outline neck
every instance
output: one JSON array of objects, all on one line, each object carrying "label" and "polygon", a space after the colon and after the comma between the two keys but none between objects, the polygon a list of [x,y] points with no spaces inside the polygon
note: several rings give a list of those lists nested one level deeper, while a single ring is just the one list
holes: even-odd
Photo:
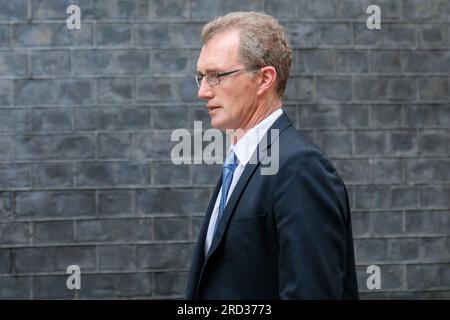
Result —
[{"label": "neck", "polygon": [[250,116],[249,120],[246,125],[241,128],[235,129],[230,130],[231,134],[230,138],[233,145],[237,143],[246,133],[266,118],[276,110],[281,108],[281,101],[278,99],[272,99],[263,103],[262,103],[257,107],[255,112]]}]

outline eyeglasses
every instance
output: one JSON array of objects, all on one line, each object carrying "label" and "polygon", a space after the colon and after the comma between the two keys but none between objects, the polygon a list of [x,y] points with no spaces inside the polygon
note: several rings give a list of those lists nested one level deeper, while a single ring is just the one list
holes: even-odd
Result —
[{"label": "eyeglasses", "polygon": [[233,74],[239,71],[245,70],[247,69],[238,69],[230,71],[217,73],[219,72],[209,72],[205,74],[203,74],[199,72],[195,75],[196,85],[197,83],[198,88],[200,88],[203,78],[205,77],[207,82],[210,86],[215,86],[220,84],[220,78],[229,75]]}]

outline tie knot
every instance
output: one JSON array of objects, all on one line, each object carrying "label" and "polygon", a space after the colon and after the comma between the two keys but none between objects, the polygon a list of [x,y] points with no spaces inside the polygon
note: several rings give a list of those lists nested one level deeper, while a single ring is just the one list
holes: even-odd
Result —
[{"label": "tie knot", "polygon": [[236,156],[232,149],[224,162],[224,167],[234,171],[234,170],[238,164],[238,161]]}]

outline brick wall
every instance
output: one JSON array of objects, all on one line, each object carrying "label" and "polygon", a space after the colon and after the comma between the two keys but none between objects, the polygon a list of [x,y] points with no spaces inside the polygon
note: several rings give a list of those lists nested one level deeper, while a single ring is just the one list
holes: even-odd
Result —
[{"label": "brick wall", "polygon": [[[351,195],[359,284],[364,299],[385,298],[450,298],[450,104],[450,0],[250,0],[246,1],[164,0],[95,1],[91,0],[0,0],[0,299],[165,298],[183,297],[191,255],[204,211],[220,170],[217,166],[197,165],[172,165],[170,159],[172,129],[193,127],[193,120],[204,120],[203,128],[209,128],[209,117],[197,98],[193,75],[200,46],[199,32],[203,23],[216,16],[233,10],[258,10],[270,13],[282,22],[295,49],[295,58],[284,105],[297,127],[321,147],[332,159],[346,182]],[[371,4],[380,5],[382,12],[382,30],[366,29],[366,7]],[[70,3],[81,7],[82,30],[67,30],[66,9]],[[368,290],[366,268],[372,264],[380,265],[382,282],[380,290]],[[73,263],[81,267],[81,290],[68,290],[66,268]]]}]

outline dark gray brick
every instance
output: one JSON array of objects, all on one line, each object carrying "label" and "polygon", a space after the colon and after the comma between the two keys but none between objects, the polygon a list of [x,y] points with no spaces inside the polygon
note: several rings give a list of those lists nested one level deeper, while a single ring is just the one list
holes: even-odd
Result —
[{"label": "dark gray brick", "polygon": [[450,137],[448,132],[443,130],[444,131],[422,131],[420,138],[420,153],[424,155],[444,155],[448,153],[448,148],[450,144]]},{"label": "dark gray brick", "polygon": [[155,102],[159,101],[164,102],[170,102],[175,101],[175,91],[174,84],[172,79],[164,78],[139,78],[136,80],[137,84],[137,95],[136,99],[139,101],[144,101]]},{"label": "dark gray brick", "polygon": [[0,25],[0,47],[9,47],[10,41],[10,26],[8,25]]},{"label": "dark gray brick", "polygon": [[446,185],[431,185],[429,186],[422,186],[420,196],[420,202],[422,208],[450,209],[450,187]]},{"label": "dark gray brick", "polygon": [[155,218],[154,222],[155,232],[155,240],[189,240],[188,218],[184,217],[185,218]]},{"label": "dark gray brick", "polygon": [[347,132],[337,131],[320,131],[316,133],[316,137],[315,141],[319,147],[321,147],[324,152],[331,157],[348,156],[352,154],[352,140],[351,133]]},{"label": "dark gray brick", "polygon": [[135,250],[133,245],[110,245],[108,246],[103,246],[99,247],[99,264],[101,270],[118,270],[123,271],[136,269],[135,254]]},{"label": "dark gray brick", "polygon": [[443,102],[450,101],[450,86],[448,78],[421,78],[419,81],[419,86],[420,90],[419,92],[421,101],[439,101]]},{"label": "dark gray brick", "polygon": [[105,46],[127,46],[131,45],[132,37],[132,26],[128,24],[108,23],[101,23],[97,24],[96,31],[96,40],[98,45]]},{"label": "dark gray brick", "polygon": [[287,36],[293,48],[315,47],[323,44],[322,40],[319,36],[320,34],[318,25],[315,23],[297,23],[281,23],[285,30]]},{"label": "dark gray brick", "polygon": [[75,75],[92,76],[115,75],[119,76],[128,75],[141,75],[148,74],[149,70],[149,55],[148,51],[132,50],[78,50],[73,53],[73,71]]},{"label": "dark gray brick", "polygon": [[447,158],[424,158],[422,159],[407,159],[407,165],[406,169],[408,181],[417,183],[438,182],[450,182],[450,160]]},{"label": "dark gray brick", "polygon": [[33,185],[39,187],[68,187],[73,186],[73,169],[71,163],[40,163],[33,165]]},{"label": "dark gray brick", "polygon": [[9,136],[0,136],[0,160],[8,160],[10,156],[11,143],[10,138]]},{"label": "dark gray brick", "polygon": [[355,257],[359,264],[363,263],[371,264],[380,261],[386,262],[388,258],[388,239],[354,239],[355,251]]},{"label": "dark gray brick", "polygon": [[16,205],[16,213],[18,218],[39,218],[50,217],[54,218],[59,217],[92,216],[95,214],[95,197],[93,191],[29,191],[25,192],[17,192],[15,197]]},{"label": "dark gray brick", "polygon": [[352,231],[355,239],[359,238],[360,237],[366,237],[372,234],[372,229],[371,214],[368,212],[352,212],[352,217],[351,215],[352,223]]},{"label": "dark gray brick", "polygon": [[400,184],[404,182],[403,169],[404,165],[401,159],[372,159],[373,181],[374,183],[387,184]]},{"label": "dark gray brick", "polygon": [[222,172],[222,164],[208,164],[194,164],[190,165],[192,180],[192,185],[206,185],[215,186],[217,183]]},{"label": "dark gray brick", "polygon": [[377,127],[384,128],[394,128],[402,126],[403,121],[402,106],[400,105],[372,105],[371,108],[371,120],[373,125]]},{"label": "dark gray brick", "polygon": [[155,50],[152,55],[152,74],[159,74],[163,75],[167,74],[171,74],[178,75],[176,74],[188,75],[191,70],[189,68],[189,61],[190,55],[189,51],[185,50]]},{"label": "dark gray brick", "polygon": [[0,223],[0,245],[14,245],[23,244],[27,245],[29,242],[29,223],[9,222],[11,223]]},{"label": "dark gray brick", "polygon": [[300,64],[305,66],[303,72],[312,73],[324,73],[328,74],[333,73],[364,73],[368,71],[368,58],[367,53],[363,51],[343,50],[300,50],[299,54]]},{"label": "dark gray brick", "polygon": [[211,19],[217,16],[225,14],[232,11],[263,11],[264,7],[264,4],[262,0],[249,0],[244,2],[236,0],[221,0],[217,1],[197,0],[191,0],[191,17],[194,19]]},{"label": "dark gray brick", "polygon": [[450,18],[450,3],[445,0],[430,0],[424,6],[424,2],[419,0],[410,0],[404,2],[403,15],[406,19],[416,21],[434,21],[432,22],[443,21],[447,22]]},{"label": "dark gray brick", "polygon": [[37,0],[32,2],[32,15],[33,19],[67,19],[66,8],[71,4],[75,4],[79,6],[82,12],[82,18],[98,20],[101,19],[139,19],[143,20],[148,18],[148,0],[131,0],[127,1],[113,0],[96,2],[89,0]]},{"label": "dark gray brick", "polygon": [[36,160],[41,159],[86,159],[93,158],[94,154],[94,143],[93,138],[89,136],[73,135],[34,135],[32,136],[15,136],[13,140],[14,147],[12,151],[12,158],[21,160],[30,159]]},{"label": "dark gray brick", "polygon": [[29,113],[27,109],[9,109],[0,109],[0,133],[19,133],[28,131],[27,125],[28,127],[28,113]]},{"label": "dark gray brick", "polygon": [[402,234],[404,231],[404,212],[397,212],[381,212],[372,214],[373,220],[373,234],[377,236],[382,235],[389,235],[389,236]]},{"label": "dark gray brick", "polygon": [[79,294],[81,299],[93,299],[106,298],[113,299],[137,297],[148,298],[152,296],[152,273],[109,273],[107,274],[93,274],[85,275],[82,279],[82,289]]},{"label": "dark gray brick", "polygon": [[268,0],[265,2],[266,6],[266,13],[278,19],[287,18],[294,18],[296,15],[296,9],[298,1],[296,0]]},{"label": "dark gray brick", "polygon": [[118,242],[141,241],[148,241],[153,239],[152,224],[150,219],[134,219],[111,219],[89,220],[76,221],[76,232],[75,241],[80,242],[86,241],[89,242]]},{"label": "dark gray brick", "polygon": [[168,0],[164,1],[156,0],[149,0],[150,14],[150,18],[155,19],[162,18],[160,19],[175,18],[187,18],[188,14],[188,0]]},{"label": "dark gray brick", "polygon": [[11,276],[9,277],[0,277],[0,299],[17,300],[31,299],[31,277],[25,276],[19,277],[21,276]]},{"label": "dark gray brick", "polygon": [[389,143],[389,147],[387,151],[389,155],[400,156],[412,156],[418,154],[418,137],[416,131],[399,131],[395,132],[390,132],[387,134]]},{"label": "dark gray brick", "polygon": [[12,102],[12,81],[10,80],[1,80],[0,78],[0,105],[10,105]]},{"label": "dark gray brick", "polygon": [[60,51],[57,50],[53,51],[36,51],[31,53],[31,74],[34,76],[70,76],[71,68],[70,55],[70,51]]},{"label": "dark gray brick", "polygon": [[448,26],[444,24],[423,24],[419,25],[420,31],[420,36],[419,40],[421,46],[445,46],[448,42]]},{"label": "dark gray brick", "polygon": [[164,188],[165,189],[158,189],[138,190],[136,196],[136,206],[138,214],[153,213],[166,213],[189,214],[204,212],[206,208],[209,197],[208,189],[192,188],[187,189],[177,188],[168,189]]},{"label": "dark gray brick", "polygon": [[157,129],[169,129],[188,128],[192,127],[192,123],[189,120],[189,109],[185,107],[152,107],[151,115],[152,123],[152,128]]},{"label": "dark gray brick", "polygon": [[373,48],[383,48],[387,47],[392,48],[410,48],[416,45],[415,25],[407,24],[393,24],[384,22],[381,30],[371,30],[367,28],[366,23],[361,24],[359,23],[354,24],[354,37],[355,45],[369,46]]},{"label": "dark gray brick", "polygon": [[186,102],[198,102],[199,100],[198,95],[197,97],[198,88],[192,76],[191,76],[187,78],[181,78],[175,79],[173,80],[174,84],[174,89],[175,97],[177,101]]},{"label": "dark gray brick", "polygon": [[417,91],[415,78],[409,77],[370,77],[366,78],[362,78],[356,79],[356,91],[355,95],[357,100],[364,101],[387,101],[391,102],[396,101],[415,101]]},{"label": "dark gray brick", "polygon": [[202,217],[194,217],[192,218],[191,227],[191,231],[192,229],[191,235],[191,239],[196,240],[198,240],[198,238],[203,222],[204,218]]},{"label": "dark gray brick", "polygon": [[356,2],[349,0],[320,0],[312,2],[305,0],[297,1],[298,7],[298,16],[302,18],[336,18],[359,19],[367,19],[366,8],[372,4],[379,5],[382,9],[383,18],[399,18],[400,14],[401,2],[398,0],[393,1],[383,0],[369,1],[371,0],[360,0]]},{"label": "dark gray brick", "polygon": [[300,109],[300,119],[299,123],[301,128],[328,128],[339,127],[340,121],[340,107],[336,105],[313,105],[311,106],[305,106]]},{"label": "dark gray brick", "polygon": [[30,186],[30,169],[28,164],[0,164],[0,188],[17,188],[26,187]]},{"label": "dark gray brick", "polygon": [[7,77],[15,77],[26,76],[28,73],[28,58],[26,54],[16,53],[6,53],[0,52],[0,75]]},{"label": "dark gray brick", "polygon": [[313,101],[314,97],[314,82],[313,78],[302,77],[300,78],[295,77],[290,79],[287,84],[285,94],[285,99],[288,100]]},{"label": "dark gray brick", "polygon": [[448,51],[440,51],[432,50],[434,51],[422,50],[416,50],[412,51],[405,51],[402,53],[403,63],[403,71],[410,72],[450,72],[449,60],[450,58]]},{"label": "dark gray brick", "polygon": [[150,24],[139,24],[136,28],[136,44],[144,46],[163,47],[192,48],[200,48],[201,46],[200,37],[202,24],[198,23],[180,24],[170,23],[172,24],[164,23],[154,23]]},{"label": "dark gray brick", "polygon": [[407,211],[405,215],[405,229],[406,233],[415,234],[438,235],[449,235],[450,219],[450,211],[424,211]]},{"label": "dark gray brick", "polygon": [[376,131],[355,131],[355,154],[360,155],[381,155],[385,154],[386,146],[386,135],[384,132]]},{"label": "dark gray brick", "polygon": [[109,134],[98,134],[97,152],[99,158],[118,159],[127,159],[131,157],[132,153],[132,135],[127,133],[113,133]]},{"label": "dark gray brick", "polygon": [[388,239],[388,249],[389,257],[386,259],[400,262],[417,260],[419,256],[419,244],[417,239],[411,238],[413,239],[405,238],[399,238],[395,239]]},{"label": "dark gray brick", "polygon": [[371,52],[370,71],[378,73],[387,73],[391,74],[394,73],[396,74],[401,73],[401,55],[399,51],[387,50],[375,50]]},{"label": "dark gray brick", "polygon": [[34,222],[33,227],[33,238],[34,244],[50,244],[69,243],[73,243],[74,239],[73,227],[74,223],[71,221],[47,221],[43,222]]},{"label": "dark gray brick", "polygon": [[0,220],[8,220],[12,218],[12,203],[13,205],[11,192],[2,192],[4,191],[0,192]]},{"label": "dark gray brick", "polygon": [[319,44],[322,45],[342,46],[347,45],[352,45],[352,29],[350,23],[322,23],[318,25],[318,31],[320,35]]},{"label": "dark gray brick", "polygon": [[67,267],[71,265],[78,265],[82,271],[91,271],[95,269],[96,262],[95,247],[91,246],[65,247],[60,246],[58,247],[22,248],[14,249],[14,267],[17,273],[30,272],[45,272],[66,271]]},{"label": "dark gray brick", "polygon": [[382,186],[357,186],[355,189],[356,209],[371,210],[382,210],[390,208],[395,209],[410,209],[417,208],[418,204],[419,196],[418,188],[414,186],[413,187],[405,186],[394,187]]},{"label": "dark gray brick", "polygon": [[[46,299],[44,300],[53,299],[75,299],[75,294],[76,290],[68,290],[66,283],[68,278],[70,274],[65,275],[45,275],[33,276],[33,299]],[[83,270],[81,270],[81,287],[83,290],[83,283],[84,285],[83,276]]]},{"label": "dark gray brick", "polygon": [[181,164],[182,165],[175,165],[172,163],[167,163],[155,162],[151,164],[151,172],[152,176],[151,180],[153,185],[169,185],[173,186],[188,185],[189,183],[189,166]]},{"label": "dark gray brick", "polygon": [[369,107],[364,105],[340,105],[340,124],[346,128],[359,128],[368,127],[369,123]]},{"label": "dark gray brick", "polygon": [[170,159],[172,149],[179,141],[171,141],[171,133],[155,133],[141,134],[135,134],[135,147],[136,157],[139,159],[147,159],[166,160]]},{"label": "dark gray brick", "polygon": [[148,129],[150,126],[150,110],[147,108],[136,107],[132,108],[128,107],[124,108],[120,107],[115,108],[111,107],[95,108],[92,107],[88,108],[78,108],[76,115],[76,125],[78,130],[129,130]]},{"label": "dark gray brick", "polygon": [[352,85],[352,81],[350,78],[342,77],[337,78],[327,77],[318,77],[317,80],[317,99],[322,102],[337,101],[351,101],[353,94]]},{"label": "dark gray brick", "polygon": [[169,296],[183,297],[185,296],[185,292],[187,285],[188,274],[185,272],[169,272],[161,273],[157,272],[159,273],[155,273],[155,296],[162,296],[166,297]]},{"label": "dark gray brick", "polygon": [[180,271],[184,271],[188,269],[193,249],[191,244],[155,244],[151,245],[137,245],[137,261],[139,269],[155,269],[159,270],[164,269],[168,269]]},{"label": "dark gray brick", "polygon": [[149,184],[149,168],[147,164],[132,163],[126,162],[91,162],[87,163],[78,163],[75,167],[75,173],[76,185],[80,187],[91,187],[114,186],[140,186]]},{"label": "dark gray brick", "polygon": [[73,79],[51,80],[39,80],[33,79],[31,80],[19,80],[15,81],[14,92],[14,96],[16,104],[28,105],[51,104],[62,104],[66,105],[87,103],[91,101],[91,85],[89,80]]},{"label": "dark gray brick", "polygon": [[450,264],[416,264],[414,265],[406,265],[407,274],[406,272],[407,285],[408,289],[421,290],[430,289],[447,288],[450,284]]},{"label": "dark gray brick", "polygon": [[0,0],[0,20],[13,21],[26,21],[28,17],[28,11],[27,0],[20,0],[12,1],[4,0]]},{"label": "dark gray brick", "polygon": [[89,46],[93,44],[93,29],[91,24],[82,24],[82,28],[79,30],[69,30],[65,23],[53,24],[31,24],[15,25],[13,30],[14,44],[17,47],[43,47],[82,46]]},{"label": "dark gray brick", "polygon": [[114,103],[129,102],[132,98],[133,87],[133,83],[132,79],[127,79],[116,78],[112,79],[98,79],[97,86],[97,100],[102,103]]},{"label": "dark gray brick", "polygon": [[59,132],[57,133],[71,132],[73,129],[73,114],[74,112],[72,108],[44,108],[40,109],[32,109],[30,117],[30,130],[33,132]]},{"label": "dark gray brick", "polygon": [[0,261],[2,261],[2,263],[0,265],[0,274],[7,273],[11,273],[11,250],[9,249],[0,249]]},{"label": "dark gray brick", "polygon": [[430,262],[446,262],[446,263],[450,262],[450,238],[446,237],[425,237],[423,238],[419,238],[420,258],[422,259],[419,261]]},{"label": "dark gray brick", "polygon": [[405,124],[409,127],[441,127],[448,128],[450,125],[450,107],[443,105],[435,105],[431,104],[429,105],[411,105],[405,106]]},{"label": "dark gray brick", "polygon": [[369,159],[337,159],[332,162],[336,167],[337,170],[346,184],[351,184],[366,183],[370,182],[372,178],[372,174],[370,168],[370,164]]},{"label": "dark gray brick", "polygon": [[99,206],[98,211],[101,216],[111,216],[122,215],[133,215],[133,192],[128,190],[103,190],[98,192],[99,194]]}]

